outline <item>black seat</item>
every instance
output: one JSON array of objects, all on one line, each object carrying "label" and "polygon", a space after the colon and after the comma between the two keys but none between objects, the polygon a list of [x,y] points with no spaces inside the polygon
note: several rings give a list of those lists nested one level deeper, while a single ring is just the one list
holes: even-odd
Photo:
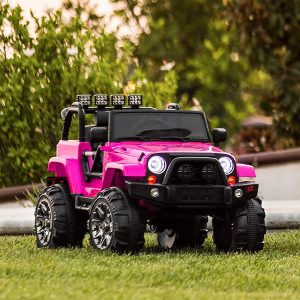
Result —
[{"label": "black seat", "polygon": [[90,140],[93,152],[94,151],[96,151],[99,145],[103,145],[107,142],[108,138],[108,119],[109,115],[107,111],[97,111],[95,115],[95,123],[96,125],[90,129]]},{"label": "black seat", "polygon": [[[85,126],[85,133],[86,141],[88,141],[91,143],[92,151],[96,151],[99,145],[103,145],[107,142],[108,138],[107,130],[108,124],[109,113],[106,111],[97,111],[94,117],[95,125],[89,125]],[[106,134],[105,132],[106,129]]]},{"label": "black seat", "polygon": [[108,138],[108,131],[107,127],[92,127],[90,131],[90,140],[93,152],[97,150],[99,146],[103,145],[107,142]]},{"label": "black seat", "polygon": [[[105,111],[97,111],[94,117],[95,125],[87,125],[85,128],[85,134],[86,140],[91,143],[92,152],[87,151],[83,153],[83,158],[82,163],[86,181],[88,181],[92,178],[101,178],[102,172],[103,153],[100,149],[100,146],[104,145],[108,140],[108,128],[109,112]],[[88,158],[90,155],[93,159],[93,164],[91,170],[89,167]]]},{"label": "black seat", "polygon": [[85,135],[86,141],[90,141],[91,137],[90,139],[90,132],[93,127],[95,127],[95,125],[86,125],[85,128]]},{"label": "black seat", "polygon": [[108,125],[109,116],[109,112],[107,111],[97,111],[94,118],[96,126],[99,127],[107,127]]},{"label": "black seat", "polygon": [[90,140],[92,148],[94,152],[94,161],[91,169],[91,173],[101,173],[102,171],[103,152],[100,150],[100,146],[104,145],[108,140],[108,123],[109,113],[105,111],[98,111],[95,116],[95,120],[96,126],[90,129]]}]

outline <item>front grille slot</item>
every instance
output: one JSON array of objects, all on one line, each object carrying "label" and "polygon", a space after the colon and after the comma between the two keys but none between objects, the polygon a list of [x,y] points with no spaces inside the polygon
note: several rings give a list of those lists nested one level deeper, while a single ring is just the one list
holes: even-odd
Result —
[{"label": "front grille slot", "polygon": [[174,167],[171,174],[169,183],[176,185],[222,185],[222,179],[220,175],[218,167],[214,163],[202,161],[185,161],[183,162],[178,162]]}]

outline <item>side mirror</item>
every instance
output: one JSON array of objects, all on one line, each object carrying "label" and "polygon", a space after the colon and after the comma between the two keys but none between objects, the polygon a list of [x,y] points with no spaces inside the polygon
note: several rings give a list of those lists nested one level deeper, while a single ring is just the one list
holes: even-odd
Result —
[{"label": "side mirror", "polygon": [[68,108],[64,108],[61,112],[62,121],[63,120],[65,120],[65,118],[69,109]]},{"label": "side mirror", "polygon": [[219,146],[219,144],[220,142],[224,142],[227,138],[227,133],[226,129],[222,128],[214,128],[212,132],[213,142],[215,146]]},{"label": "side mirror", "polygon": [[169,103],[167,107],[167,110],[180,110],[180,108],[179,104],[175,103]]}]

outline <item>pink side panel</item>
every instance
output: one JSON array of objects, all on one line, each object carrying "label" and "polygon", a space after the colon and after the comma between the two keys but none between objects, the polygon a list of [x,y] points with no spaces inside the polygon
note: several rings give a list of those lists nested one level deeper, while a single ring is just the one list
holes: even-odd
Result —
[{"label": "pink side panel", "polygon": [[66,164],[66,160],[65,158],[55,157],[51,157],[48,164],[48,172],[53,172],[58,177],[64,177],[68,176],[66,174],[65,168]]},{"label": "pink side panel", "polygon": [[237,164],[237,169],[238,177],[256,177],[256,175],[254,167],[250,165],[241,164]]},{"label": "pink side panel", "polygon": [[81,194],[85,196],[93,196],[100,192],[102,183],[101,179],[94,179],[90,182],[85,182],[82,168],[81,163],[81,155],[83,151],[91,151],[90,144],[86,142],[70,141],[60,141],[57,147],[57,156],[50,159],[48,166],[48,172],[53,172],[57,176],[62,177],[66,177],[68,181],[71,193]]},{"label": "pink side panel", "polygon": [[146,170],[144,165],[125,165],[123,169],[123,173],[125,177],[142,177],[146,175]]},{"label": "pink side panel", "polygon": [[145,176],[145,169],[143,165],[131,164],[125,164],[110,162],[106,164],[105,172],[106,170],[106,172],[110,169],[114,169],[121,170],[125,178],[126,177],[134,177]]},{"label": "pink side panel", "polygon": [[56,176],[61,177],[66,177],[68,181],[71,193],[75,193],[81,192],[82,183],[80,173],[80,171],[78,167],[78,161],[74,159],[66,159],[59,157],[54,157],[50,159],[48,166],[48,172],[54,172]]}]

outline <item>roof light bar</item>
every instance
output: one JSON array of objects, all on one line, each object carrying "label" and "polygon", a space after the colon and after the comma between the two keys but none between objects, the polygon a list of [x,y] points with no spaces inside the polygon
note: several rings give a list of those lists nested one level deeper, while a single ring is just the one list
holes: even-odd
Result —
[{"label": "roof light bar", "polygon": [[87,94],[83,95],[77,95],[77,102],[79,102],[85,107],[87,107],[91,105],[92,101],[92,96],[90,94]]},{"label": "roof light bar", "polygon": [[126,100],[126,96],[122,94],[114,94],[110,96],[111,101],[111,105],[118,109],[118,108],[122,108],[123,105],[124,107]]},{"label": "roof light bar", "polygon": [[99,108],[103,108],[103,109],[107,106],[109,105],[109,95],[105,94],[95,94],[94,97],[94,102],[95,106],[98,106]]},{"label": "roof light bar", "polygon": [[128,105],[132,107],[130,108],[140,108],[138,107],[142,105],[142,95],[140,94],[132,94],[128,95]]}]

